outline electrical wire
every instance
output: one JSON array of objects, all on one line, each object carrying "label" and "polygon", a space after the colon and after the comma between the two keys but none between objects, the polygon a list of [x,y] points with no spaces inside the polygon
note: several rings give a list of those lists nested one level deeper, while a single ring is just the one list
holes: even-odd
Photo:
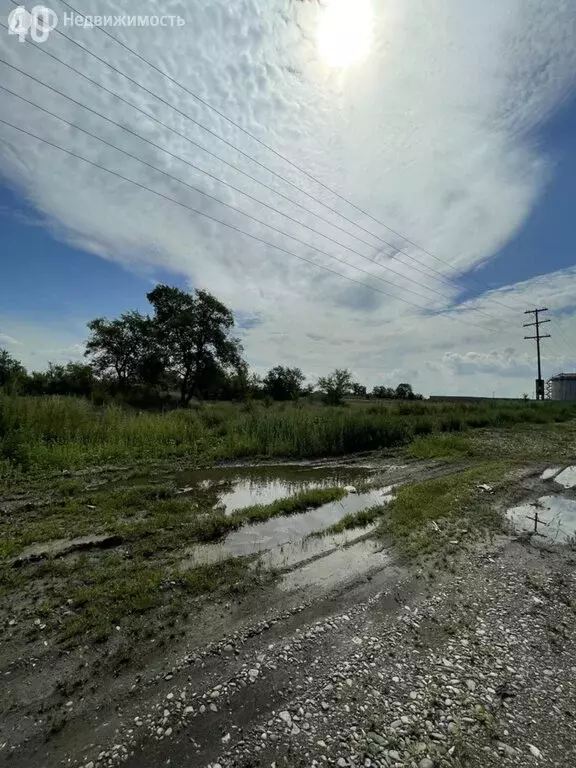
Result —
[{"label": "electrical wire", "polygon": [[107,146],[156,171],[219,204],[224,206],[281,235],[289,238],[313,250],[322,255],[335,260],[347,266],[357,270],[370,277],[381,282],[411,293],[422,299],[429,298],[411,289],[400,285],[377,275],[318,248],[309,243],[274,226],[240,209],[201,189],[196,187],[139,157],[123,149],[80,126],[67,120],[59,115],[12,91],[4,86],[0,85],[1,89],[47,114],[99,141]]},{"label": "electrical wire", "polygon": [[[404,240],[465,278],[467,275],[451,265],[378,220],[345,198],[274,149],[207,102],[180,82],[149,61],[136,51],[102,27],[97,27],[100,31],[163,76],[182,89],[196,100],[268,150],[321,186],[363,214]],[[294,188],[331,212],[383,243],[429,269],[429,265],[425,265],[405,250],[396,246],[362,226],[273,170],[234,144],[188,115],[182,112],[105,60],[61,31],[56,29],[59,34],[119,74],[182,114],[205,131]],[[60,0],[64,5],[81,17],[85,18],[83,14],[66,1]],[[494,290],[471,274],[473,280],[489,290]],[[508,309],[515,309],[493,298],[492,301]],[[10,0],[14,5],[18,5],[17,0]]]},{"label": "electrical wire", "polygon": [[[12,128],[47,145],[59,150],[109,174],[149,192],[205,218],[246,236],[253,240],[338,276],[363,287],[393,298],[421,310],[427,308],[373,286],[368,285],[319,263],[306,258],[287,249],[265,240],[238,227],[188,205],[159,191],[155,190],[116,171],[112,170],[73,151],[65,148],[33,133],[4,119],[0,118],[0,123]],[[494,329],[488,328],[466,321],[459,317],[439,313],[437,316],[463,323],[480,329],[484,331],[499,332]]]},{"label": "electrical wire", "polygon": [[[147,59],[103,27],[97,28],[112,40],[180,88],[205,107],[219,116],[251,139],[318,185],[342,201],[349,205],[362,215],[368,218],[441,263],[457,272],[462,276],[466,276],[454,267],[378,219],[336,191],[259,138],[176,79]],[[343,217],[350,223],[376,238],[381,239],[376,235],[334,209],[330,208],[335,213]],[[83,17],[84,15],[65,0],[60,0],[61,3]],[[472,279],[490,289],[486,284],[471,275]],[[313,198],[324,206],[323,202]],[[10,0],[16,5],[16,0]]]},{"label": "electrical wire", "polygon": [[[47,50],[45,46],[41,46],[27,37],[25,42],[31,44],[41,52],[58,62],[97,87],[103,90],[178,136],[220,162],[303,210],[307,215],[311,214],[328,225],[340,231],[346,235],[366,245],[371,249],[376,248],[373,244],[358,236],[303,205],[274,187],[255,177],[236,165],[223,158],[187,136],[162,121],[155,116],[116,93]],[[217,135],[207,129],[196,120],[118,69],[70,37],[56,28],[54,31],[76,46],[130,81],[173,110],[204,130],[219,138]],[[457,288],[460,292],[461,288],[453,279],[448,278],[440,271],[421,262],[416,262],[452,289]],[[389,266],[376,261],[376,256],[371,258],[337,241],[333,240],[343,247],[359,255],[363,258],[393,271]],[[382,242],[394,250],[395,254],[408,255],[383,239]],[[425,276],[430,277],[428,273],[412,265],[412,268]],[[31,76],[8,62],[3,62],[29,77]],[[328,239],[333,239],[319,231],[313,230]],[[410,279],[407,275],[402,274],[403,278]],[[203,174],[207,172],[198,168]],[[8,27],[0,22],[0,26]],[[304,226],[308,226],[301,222],[297,222]],[[447,298],[453,298],[440,294]],[[68,98],[65,94],[58,92]],[[393,254],[387,253],[390,257]],[[283,215],[288,215],[277,211]],[[474,310],[479,312],[483,310]],[[144,138],[136,134],[140,138]]]},{"label": "electrical wire", "polygon": [[[0,62],[80,107],[85,109],[124,131],[131,134],[155,148],[182,162],[210,178],[276,213],[322,237],[374,264],[375,262],[358,251],[349,247],[302,222],[275,208],[264,201],[240,189],[180,156],[164,148],[129,128],[111,119],[89,106],[72,98],[60,90],[50,85],[1,58]],[[4,86],[0,86],[10,94],[58,119],[79,130],[84,130],[79,126],[40,106],[36,103],[9,89]],[[432,287],[424,285],[404,274],[386,265],[377,265],[411,282],[448,300],[452,301],[452,296],[448,296]],[[468,310],[483,314],[494,322],[502,322],[477,307]],[[100,137],[90,133],[88,134],[100,140]],[[202,190],[192,187],[197,191],[205,194]],[[425,298],[421,293],[415,295]],[[404,287],[405,290],[412,291]],[[215,198],[219,202],[223,202]]]}]

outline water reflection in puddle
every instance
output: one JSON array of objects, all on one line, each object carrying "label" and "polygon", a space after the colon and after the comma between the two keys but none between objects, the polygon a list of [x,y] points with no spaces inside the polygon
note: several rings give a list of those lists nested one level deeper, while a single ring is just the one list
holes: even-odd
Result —
[{"label": "water reflection in puddle", "polygon": [[226,514],[230,514],[237,510],[247,506],[268,504],[301,491],[322,488],[339,487],[369,481],[373,470],[367,467],[356,467],[336,466],[320,467],[293,465],[268,467],[218,468],[188,472],[180,476],[181,489],[180,493],[191,493],[214,506],[224,507]]},{"label": "water reflection in puddle", "polygon": [[382,545],[372,539],[366,539],[345,548],[340,548],[291,572],[284,575],[279,583],[279,588],[285,591],[289,591],[312,586],[324,590],[331,588],[358,577],[391,562],[390,554],[382,549]]},{"label": "water reflection in puddle", "polygon": [[533,519],[536,511],[541,522],[538,526],[538,532],[555,543],[564,543],[576,534],[576,500],[565,498],[561,496],[543,496],[535,502],[514,507],[507,511],[507,516],[516,528],[523,531],[534,531]]},{"label": "water reflection in puddle", "polygon": [[570,466],[565,469],[559,474],[555,478],[555,482],[567,488],[576,488],[576,466]]},{"label": "water reflection in puddle", "polygon": [[268,550],[272,550],[300,540],[300,546],[314,546],[301,541],[311,534],[321,531],[338,522],[345,516],[373,506],[388,503],[391,499],[391,488],[387,487],[367,493],[359,494],[349,494],[340,501],[330,503],[316,509],[296,515],[276,517],[261,523],[245,526],[229,535],[221,542],[216,544],[200,545],[190,548],[187,552],[186,567],[215,562],[228,557],[253,555]]},{"label": "water reflection in puddle", "polygon": [[549,480],[553,478],[561,471],[561,467],[552,467],[548,468],[542,472],[541,477],[542,480]]}]

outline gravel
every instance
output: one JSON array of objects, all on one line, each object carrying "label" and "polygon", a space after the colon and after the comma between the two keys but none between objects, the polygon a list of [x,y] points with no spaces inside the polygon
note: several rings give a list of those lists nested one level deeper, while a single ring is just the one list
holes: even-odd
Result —
[{"label": "gravel", "polygon": [[412,597],[399,591],[379,592],[344,608],[335,603],[323,618],[306,618],[267,638],[265,627],[258,626],[261,642],[243,649],[236,637],[237,656],[223,664],[220,679],[205,689],[196,690],[193,676],[169,678],[172,687],[153,708],[130,721],[130,729],[118,733],[116,745],[85,758],[84,768],[106,768],[126,762],[131,766],[187,765],[208,768],[318,768],[332,765],[353,768],[477,768],[553,766],[559,768],[576,765],[576,571],[573,552],[557,548],[549,551],[504,537],[486,551],[471,551]]}]

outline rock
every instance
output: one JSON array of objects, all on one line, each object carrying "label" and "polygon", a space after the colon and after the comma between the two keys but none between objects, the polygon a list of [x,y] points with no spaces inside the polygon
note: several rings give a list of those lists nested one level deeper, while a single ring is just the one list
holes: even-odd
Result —
[{"label": "rock", "polygon": [[292,722],[291,714],[287,711],[281,711],[279,714],[280,719],[285,722],[288,726],[291,726]]},{"label": "rock", "polygon": [[430,758],[426,757],[421,760],[419,764],[419,768],[434,768],[434,764],[432,760]]},{"label": "rock", "polygon": [[340,768],[347,768],[345,767],[349,764],[347,762],[343,757],[339,758],[337,762],[337,766]]},{"label": "rock", "polygon": [[300,732],[300,728],[295,724],[294,723],[291,731],[291,735],[298,735]]},{"label": "rock", "polygon": [[542,758],[543,756],[542,752],[535,746],[531,744],[527,745],[531,754],[538,759]]},{"label": "rock", "polygon": [[474,692],[476,688],[476,683],[473,679],[469,679],[466,681],[466,685],[469,691]]},{"label": "rock", "polygon": [[227,744],[230,741],[231,735],[230,733],[227,733],[221,740],[223,744]]},{"label": "rock", "polygon": [[89,761],[84,767],[85,768],[94,768],[94,763],[93,761]]},{"label": "rock", "polygon": [[506,755],[511,757],[516,755],[517,753],[515,749],[509,745],[505,743],[501,742],[498,742],[498,750],[504,752]]},{"label": "rock", "polygon": [[388,752],[388,756],[395,761],[400,762],[401,758],[400,754],[395,750],[389,750]]},{"label": "rock", "polygon": [[172,734],[173,730],[171,727],[168,727],[165,732],[165,736],[169,737]]}]

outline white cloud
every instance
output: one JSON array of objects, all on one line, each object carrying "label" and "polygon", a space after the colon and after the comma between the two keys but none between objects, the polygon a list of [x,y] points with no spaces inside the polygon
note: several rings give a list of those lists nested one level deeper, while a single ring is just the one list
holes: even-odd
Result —
[{"label": "white cloud", "polygon": [[[485,262],[522,227],[553,169],[527,133],[560,103],[572,81],[576,57],[570,33],[576,14],[571,0],[490,0],[479,5],[458,0],[374,3],[376,36],[368,59],[342,73],[319,63],[313,38],[321,9],[313,3],[286,4],[285,0],[200,0],[186,5],[170,0],[159,12],[185,17],[184,28],[113,28],[128,44],[330,186],[462,270]],[[138,270],[157,266],[183,275],[260,322],[242,333],[250,360],[261,369],[282,360],[315,375],[345,364],[371,384],[395,376],[412,379],[422,391],[491,389],[494,376],[505,395],[517,388],[497,349],[512,347],[521,365],[529,366],[530,348],[522,339],[521,316],[495,305],[488,294],[450,313],[480,325],[481,329],[423,313],[400,299],[438,309],[450,307],[457,294],[429,269],[427,280],[408,259],[379,255],[373,265],[267,210],[0,64],[4,85],[178,177],[310,243],[396,284],[386,285],[260,226],[9,96],[3,96],[0,116],[172,197],[391,295],[379,295],[255,242],[0,125],[0,170],[32,201],[56,237]],[[378,241],[312,202],[79,50],[55,32],[42,46],[169,125],[306,206],[303,211],[228,168],[33,48],[2,34],[0,48],[9,61],[145,137],[372,258],[377,251],[315,219],[314,211],[376,245]],[[62,30],[190,115],[395,246],[398,238],[326,192],[203,107],[95,29]],[[547,300],[556,308],[576,305],[575,272],[565,271],[498,291],[498,298],[519,308]],[[135,11],[128,2],[84,2],[82,12],[103,15]],[[421,263],[449,275],[451,270],[417,251]],[[142,2],[137,13],[158,13],[159,4]],[[61,350],[79,342],[49,342],[48,349]],[[497,323],[471,310],[479,307],[497,318]],[[61,19],[68,9],[53,0]],[[469,376],[473,353],[478,375]],[[574,332],[574,316],[562,321]],[[13,6],[0,0],[3,13]],[[498,334],[482,330],[497,325]],[[426,284],[419,289],[408,277]]]},{"label": "white cloud", "polygon": [[12,346],[16,346],[22,343],[12,336],[6,334],[0,333],[0,344],[3,344]]}]

